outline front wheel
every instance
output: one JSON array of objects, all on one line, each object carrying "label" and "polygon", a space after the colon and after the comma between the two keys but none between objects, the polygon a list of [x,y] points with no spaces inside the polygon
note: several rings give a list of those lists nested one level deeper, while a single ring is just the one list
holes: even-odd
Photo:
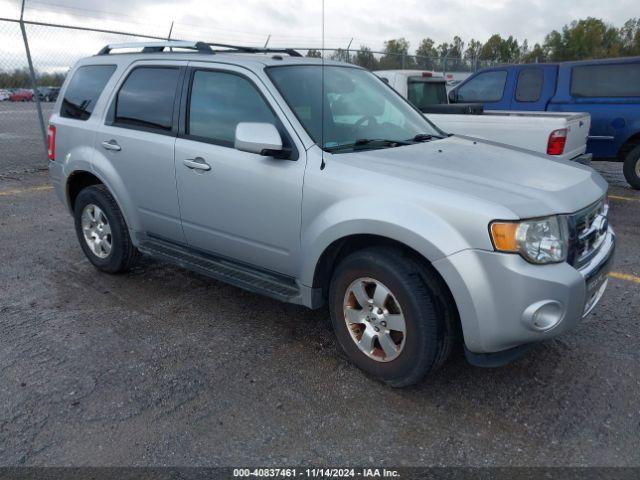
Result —
[{"label": "front wheel", "polygon": [[640,145],[638,145],[628,153],[624,160],[623,172],[626,180],[634,189],[640,189]]},{"label": "front wheel", "polygon": [[329,291],[330,312],[333,325],[339,343],[350,360],[360,368],[377,379],[395,387],[407,386],[418,382],[430,371],[441,365],[447,358],[453,345],[455,336],[452,308],[440,279],[418,262],[402,251],[394,248],[376,247],[355,252],[342,260],[334,272]]}]

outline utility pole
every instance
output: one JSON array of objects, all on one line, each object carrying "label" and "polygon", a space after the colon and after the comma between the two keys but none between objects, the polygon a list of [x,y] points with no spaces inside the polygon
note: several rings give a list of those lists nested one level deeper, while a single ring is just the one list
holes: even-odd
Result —
[{"label": "utility pole", "polygon": [[351,45],[353,41],[353,39],[352,37],[347,46],[346,51],[346,60],[349,64],[350,62],[350,54],[349,50]]}]

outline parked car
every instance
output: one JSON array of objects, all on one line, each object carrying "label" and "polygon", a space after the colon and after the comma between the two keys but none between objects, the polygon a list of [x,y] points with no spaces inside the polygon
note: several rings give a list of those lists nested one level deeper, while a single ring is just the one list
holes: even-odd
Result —
[{"label": "parked car", "polygon": [[625,178],[633,188],[640,189],[640,57],[632,57],[549,64],[509,65],[480,70],[449,93],[450,102],[481,103],[485,109],[498,110],[573,112],[586,112],[590,114],[592,121],[587,151],[596,158],[623,161]]},{"label": "parked car", "polygon": [[4,89],[0,89],[0,101],[4,101],[9,100],[11,94],[9,90]]},{"label": "parked car", "polygon": [[10,95],[9,100],[13,102],[20,102],[33,101],[34,97],[33,91],[29,90],[17,90]]},{"label": "parked car", "polygon": [[590,115],[585,113],[484,111],[481,105],[473,104],[448,104],[446,78],[430,71],[408,70],[382,70],[373,72],[412,103],[444,132],[481,138],[551,155],[561,159],[577,161],[584,164],[590,164],[591,154],[585,154],[588,134],[590,126]]},{"label": "parked car", "polygon": [[38,92],[40,100],[46,102],[53,102],[57,100],[60,89],[59,87],[39,87]]},{"label": "parked car", "polygon": [[605,290],[616,239],[607,221],[607,182],[591,168],[488,142],[446,135],[373,74],[357,66],[301,56],[295,51],[236,47],[222,51],[207,43],[168,41],[138,44],[139,53],[110,54],[133,44],[107,45],[99,54],[79,61],[67,77],[49,124],[49,172],[56,194],[73,215],[78,241],[88,260],[100,271],[115,273],[129,269],[141,252],[266,296],[314,308],[327,305],[339,344],[357,366],[393,387],[418,382],[427,372],[443,364],[456,342],[463,339],[468,360],[476,365],[501,365],[523,354],[531,345],[573,329],[594,307]]}]

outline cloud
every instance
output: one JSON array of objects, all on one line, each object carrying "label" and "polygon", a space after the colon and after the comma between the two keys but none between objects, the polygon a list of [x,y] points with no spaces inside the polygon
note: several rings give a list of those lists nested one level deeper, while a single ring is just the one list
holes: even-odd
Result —
[{"label": "cloud", "polygon": [[[529,40],[529,44],[543,41],[546,34],[576,19],[594,16],[619,26],[637,10],[637,0],[501,0],[324,0],[324,33],[327,47],[345,47],[353,38],[352,49],[364,44],[375,50],[382,50],[385,39],[406,37],[415,49],[422,38],[429,37],[438,42],[449,41],[457,34],[466,42],[473,38],[484,42],[493,33]],[[175,22],[171,37],[250,45],[263,45],[270,34],[270,46],[317,47],[322,46],[322,0],[184,0],[180,2],[167,0],[27,0],[26,18],[30,20],[77,25],[156,36],[167,36],[171,22]],[[95,53],[104,43],[136,40],[119,36],[33,26],[28,27],[34,58],[48,69],[62,69],[76,58]],[[5,68],[23,55],[15,26],[0,22],[0,68]],[[20,0],[0,0],[0,16],[18,17]]]}]

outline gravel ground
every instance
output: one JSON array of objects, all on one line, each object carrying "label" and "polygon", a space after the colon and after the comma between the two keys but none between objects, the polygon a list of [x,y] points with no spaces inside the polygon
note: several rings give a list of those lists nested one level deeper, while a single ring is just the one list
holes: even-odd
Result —
[{"label": "gravel ground", "polygon": [[[38,118],[35,103],[31,102],[11,102],[5,101],[0,103],[0,144],[1,148],[0,175],[5,175],[39,169],[46,167],[46,154],[44,144],[38,124]],[[46,122],[50,116],[54,103],[42,103],[43,115]]]},{"label": "gravel ground", "polygon": [[[640,353],[637,340],[640,334],[640,283],[613,278],[599,307],[574,331],[540,345],[520,361],[501,369],[475,369],[457,354],[443,368],[416,387],[396,391],[369,379],[343,358],[334,339],[326,310],[313,311],[264,298],[183,270],[145,259],[128,275],[111,276],[97,272],[82,256],[70,217],[47,187],[47,173],[33,170],[42,165],[42,156],[21,140],[7,140],[1,129],[3,155],[0,164],[0,401],[0,465],[188,465],[217,466],[314,464],[318,465],[613,466],[640,466]],[[640,277],[640,196],[621,181],[620,164],[596,164],[612,185],[611,217],[620,239],[615,271]]]}]

